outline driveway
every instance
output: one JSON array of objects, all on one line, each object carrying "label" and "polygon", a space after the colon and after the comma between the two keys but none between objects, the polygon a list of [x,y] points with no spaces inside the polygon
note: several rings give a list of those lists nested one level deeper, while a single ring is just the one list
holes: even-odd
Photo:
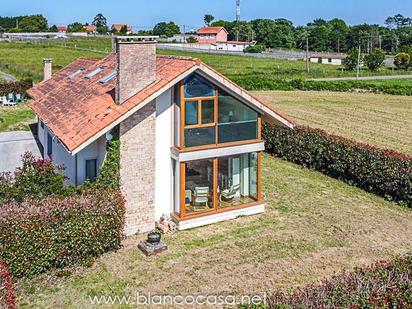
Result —
[{"label": "driveway", "polygon": [[21,157],[26,151],[30,151],[33,155],[37,157],[41,157],[41,154],[35,138],[32,132],[20,131],[16,131],[12,132],[0,132],[0,172],[14,171],[16,168],[21,166]]},{"label": "driveway", "polygon": [[12,82],[16,81],[16,78],[15,77],[11,75],[0,71],[0,79],[4,79],[7,82]]}]

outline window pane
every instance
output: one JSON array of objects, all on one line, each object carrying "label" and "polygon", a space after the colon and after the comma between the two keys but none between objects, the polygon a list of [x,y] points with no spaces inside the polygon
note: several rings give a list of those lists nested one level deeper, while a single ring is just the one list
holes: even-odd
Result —
[{"label": "window pane", "polygon": [[213,199],[213,194],[214,190],[213,185],[213,160],[201,160],[199,161],[193,161],[185,164],[185,190],[184,194],[185,198],[184,205],[187,214],[191,214],[214,210]]},{"label": "window pane", "polygon": [[221,91],[219,94],[218,105],[219,110],[218,119],[218,142],[221,143],[257,139],[258,135],[258,114],[253,110],[225,92]]},{"label": "window pane", "polygon": [[258,168],[257,161],[257,153],[252,153],[250,154],[245,154],[221,158],[218,159],[218,195],[219,201],[218,208],[224,208],[242,205],[254,202],[258,200],[257,187],[258,176],[257,169]]},{"label": "window pane", "polygon": [[189,101],[185,102],[185,125],[194,125],[198,124],[198,101]]},{"label": "window pane", "polygon": [[193,74],[184,80],[184,88],[185,98],[206,97],[215,95],[215,89],[213,85],[212,85],[207,81],[203,78],[197,75]]},{"label": "window pane", "polygon": [[94,159],[92,160],[86,160],[86,179],[88,179],[92,181],[94,181],[96,177],[96,160]]},{"label": "window pane", "polygon": [[207,101],[202,101],[202,124],[207,124],[214,123],[214,100],[205,100]]},{"label": "window pane", "polygon": [[215,144],[215,127],[213,126],[214,127],[202,128],[185,129],[184,137],[185,147],[192,147],[206,145]]}]

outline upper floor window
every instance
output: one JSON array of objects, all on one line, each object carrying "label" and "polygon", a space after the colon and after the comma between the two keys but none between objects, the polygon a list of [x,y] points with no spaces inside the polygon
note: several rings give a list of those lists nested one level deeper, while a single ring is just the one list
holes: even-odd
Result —
[{"label": "upper floor window", "polygon": [[184,97],[182,100],[183,111],[182,116],[183,117],[182,124],[184,128],[183,141],[182,145],[186,148],[211,145],[210,146],[232,142],[236,142],[252,140],[257,140],[259,135],[258,118],[259,116],[257,112],[224,91],[218,88],[200,76],[194,74],[184,80]]}]

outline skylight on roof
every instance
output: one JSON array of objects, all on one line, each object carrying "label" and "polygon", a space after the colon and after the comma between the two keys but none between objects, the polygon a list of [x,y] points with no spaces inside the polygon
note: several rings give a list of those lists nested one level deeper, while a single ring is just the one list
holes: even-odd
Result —
[{"label": "skylight on roof", "polygon": [[86,70],[83,68],[81,69],[80,69],[68,76],[68,79],[71,79],[69,80],[73,79],[80,74]]},{"label": "skylight on roof", "polygon": [[100,66],[100,67],[96,69],[84,77],[87,79],[89,79],[93,77],[97,74],[104,70],[104,66]]},{"label": "skylight on roof", "polygon": [[117,75],[117,71],[114,71],[99,81],[100,83],[104,84],[108,82]]}]

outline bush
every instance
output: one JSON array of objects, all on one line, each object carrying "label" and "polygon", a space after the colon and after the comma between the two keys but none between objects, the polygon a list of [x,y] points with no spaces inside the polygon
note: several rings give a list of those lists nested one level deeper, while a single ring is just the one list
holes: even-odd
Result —
[{"label": "bush", "polygon": [[13,174],[9,173],[0,173],[0,203],[15,201],[20,202],[27,198],[41,198],[53,195],[62,196],[66,195],[70,192],[69,189],[64,186],[65,177],[63,173],[64,168],[62,167],[53,165],[50,159],[36,159],[31,153],[27,152],[22,157],[22,167],[17,169]]},{"label": "bush", "polygon": [[243,52],[248,53],[262,53],[265,49],[265,47],[261,45],[252,45],[254,46],[249,46],[244,49]]},{"label": "bush", "polygon": [[266,141],[266,148],[268,152],[276,156],[318,171],[357,186],[367,191],[408,206],[412,208],[412,158],[391,150],[385,150],[359,143],[340,137],[331,135],[322,130],[299,126],[292,130],[267,124],[263,125],[263,136]]},{"label": "bush", "polygon": [[34,82],[30,79],[26,79],[24,80],[7,83],[3,82],[0,82],[0,96],[5,96],[8,94],[13,93],[26,94],[26,91],[32,87]]},{"label": "bush", "polygon": [[0,257],[7,265],[13,277],[30,277],[41,273],[53,268],[60,268],[80,262],[86,262],[107,251],[120,248],[124,221],[124,201],[119,191],[107,189],[108,190],[93,190],[81,195],[63,198],[52,197],[41,199],[27,200],[21,203],[13,202],[5,204],[0,208]]},{"label": "bush", "polygon": [[394,64],[397,68],[402,69],[407,69],[409,66],[410,65],[411,57],[408,53],[399,53],[395,56],[394,60]]},{"label": "bush", "polygon": [[[359,52],[357,48],[354,48],[349,51],[347,56],[343,61],[343,63],[347,70],[348,70],[352,71],[356,69],[358,65],[358,62]],[[363,63],[363,59],[362,54],[360,60],[359,66],[360,65]]]},{"label": "bush", "polygon": [[380,49],[374,49],[372,52],[364,57],[364,62],[370,71],[376,71],[383,65],[385,58],[385,53]]},{"label": "bush", "polygon": [[353,272],[338,274],[318,285],[314,284],[294,291],[289,293],[278,293],[268,300],[268,307],[281,309],[292,308],[410,308],[412,301],[412,256],[410,255],[405,257],[396,259],[392,261],[382,261],[370,266],[355,269]]},{"label": "bush", "polygon": [[10,274],[5,264],[1,261],[0,262],[0,308],[12,309],[17,308],[16,303],[16,297],[13,289],[13,285],[10,276]]}]

